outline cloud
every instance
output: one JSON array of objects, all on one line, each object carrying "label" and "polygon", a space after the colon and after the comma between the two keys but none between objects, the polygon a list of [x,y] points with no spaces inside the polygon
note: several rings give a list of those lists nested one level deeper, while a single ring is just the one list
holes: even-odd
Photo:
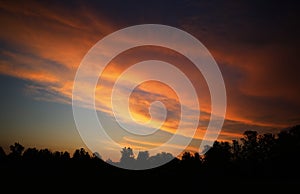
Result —
[{"label": "cloud", "polygon": [[[263,125],[272,125],[280,127],[285,127],[296,123],[291,123],[285,118],[289,117],[291,118],[296,116],[300,110],[299,101],[299,80],[293,71],[298,72],[299,67],[296,64],[295,56],[290,56],[292,52],[287,52],[288,48],[283,47],[279,49],[271,45],[268,47],[257,48],[251,51],[239,52],[238,56],[224,53],[217,57],[221,64],[223,64],[225,70],[224,77],[226,83],[228,94],[228,115],[231,119],[238,120],[246,120]],[[235,78],[227,77],[226,71],[235,71],[237,75]]]},{"label": "cloud", "polygon": [[[85,5],[69,5],[55,6],[59,2],[48,4],[47,2],[39,3],[30,1],[24,5],[14,2],[5,2],[0,4],[0,22],[3,27],[0,33],[1,50],[0,73],[31,81],[33,85],[41,85],[49,92],[55,92],[66,97],[70,100],[72,95],[73,80],[78,66],[81,60],[90,47],[102,36],[112,31],[113,27],[106,19],[99,18],[95,18],[92,11],[88,9]],[[74,6],[74,9],[65,9],[64,6]]]},{"label": "cloud", "polygon": [[[0,74],[7,75],[29,81],[26,87],[27,93],[40,100],[52,101],[70,104],[72,96],[73,82],[76,71],[83,57],[96,42],[106,35],[122,27],[140,23],[160,23],[171,24],[187,31],[204,43],[218,63],[225,80],[228,104],[226,118],[219,140],[229,140],[233,138],[239,138],[243,131],[250,129],[262,132],[277,131],[281,128],[289,126],[300,122],[300,106],[299,102],[300,94],[300,84],[298,58],[299,44],[299,28],[296,10],[290,5],[279,5],[257,2],[246,3],[228,2],[219,6],[215,6],[214,2],[205,2],[189,1],[189,3],[179,3],[173,8],[168,7],[170,2],[163,3],[158,9],[155,4],[143,5],[143,11],[138,5],[134,5],[135,12],[128,12],[129,5],[121,2],[119,6],[109,2],[105,3],[51,2],[41,2],[29,1],[25,4],[7,1],[0,4],[0,23],[2,27],[0,33]],[[151,59],[162,60],[174,65],[187,75],[194,85],[199,97],[200,108],[202,112],[198,129],[194,138],[197,143],[193,143],[190,148],[196,148],[203,136],[210,118],[211,104],[209,91],[202,74],[195,68],[191,62],[176,52],[158,47],[148,47],[131,49],[121,54],[113,60],[103,73],[96,89],[96,100],[97,110],[112,116],[111,107],[111,90],[116,79],[121,73],[135,63]],[[166,139],[177,130],[179,116],[178,97],[159,83],[141,84],[131,96],[130,102],[132,111],[137,120],[149,120],[148,108],[150,103],[156,100],[162,101],[168,109],[168,117],[162,129]],[[139,75],[133,74],[129,76],[128,81],[132,81],[142,75],[143,71]],[[162,14],[157,14],[153,19],[153,10],[149,7],[156,7]],[[145,14],[143,18],[137,17],[141,13]],[[120,87],[126,89],[126,82]],[[79,99],[84,103],[89,99]]]},{"label": "cloud", "polygon": [[[299,26],[296,21],[298,9],[292,4],[279,4],[267,2],[262,3],[257,1],[245,2],[228,2],[220,6],[214,6],[214,2],[200,2],[192,1],[191,9],[194,14],[181,19],[181,26],[200,39],[210,51],[218,63],[223,74],[226,86],[228,103],[226,117],[231,120],[239,121],[251,125],[255,124],[267,129],[271,126],[276,128],[280,128],[296,124],[300,122],[299,112],[300,112],[299,99],[300,95],[300,80],[298,75],[299,69],[297,53],[299,49],[298,32],[299,34]],[[197,10],[200,14],[195,14]]]}]

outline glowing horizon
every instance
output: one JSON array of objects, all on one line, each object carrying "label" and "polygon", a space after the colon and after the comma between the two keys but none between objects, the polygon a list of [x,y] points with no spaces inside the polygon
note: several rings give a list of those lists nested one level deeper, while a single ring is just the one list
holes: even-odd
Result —
[{"label": "glowing horizon", "polygon": [[[226,85],[228,104],[224,125],[218,139],[220,141],[228,141],[239,138],[245,130],[256,130],[260,133],[269,132],[275,132],[300,122],[299,81],[297,74],[299,70],[297,55],[297,45],[293,44],[293,38],[297,37],[291,29],[280,32],[284,35],[268,35],[273,32],[277,32],[278,28],[282,21],[278,21],[274,24],[264,17],[269,30],[259,23],[261,18],[244,16],[240,18],[232,16],[231,19],[220,17],[223,22],[209,21],[207,17],[212,17],[209,13],[200,11],[192,12],[181,10],[181,6],[172,8],[170,17],[163,17],[167,13],[163,10],[158,9],[157,17],[151,19],[153,15],[150,9],[145,9],[145,17],[143,21],[138,14],[128,15],[128,10],[112,11],[119,6],[108,3],[72,3],[72,9],[66,9],[71,3],[57,3],[61,6],[50,5],[46,3],[29,2],[23,5],[12,2],[1,2],[0,7],[0,23],[3,27],[0,32],[1,47],[0,70],[0,76],[3,81],[2,85],[3,93],[1,99],[3,110],[1,118],[2,126],[0,132],[0,146],[6,147],[16,141],[28,147],[37,146],[42,148],[47,147],[57,150],[67,150],[71,153],[75,148],[86,147],[80,138],[72,119],[71,102],[75,74],[83,57],[94,44],[102,38],[115,31],[132,25],[144,23],[162,23],[182,29],[190,33],[202,41],[216,60],[222,72]],[[201,110],[200,122],[193,141],[187,149],[195,151],[205,132],[211,113],[211,100],[207,84],[200,72],[196,71],[190,61],[175,52],[157,47],[150,46],[128,50],[112,60],[102,75],[95,92],[97,109],[99,114],[104,114],[108,117],[112,116],[110,93],[114,82],[119,75],[130,66],[139,62],[152,59],[163,59],[189,75],[190,80],[195,86]],[[150,119],[147,107],[155,100],[163,100],[170,113],[168,118],[159,131],[163,137],[155,141],[146,138],[142,141],[127,136],[122,138],[117,135],[118,142],[122,145],[138,149],[146,149],[160,144],[174,133],[178,124],[176,112],[178,111],[178,96],[167,86],[157,82],[150,82],[139,85],[131,96],[130,109],[134,118],[139,122],[144,123]],[[208,6],[193,2],[195,5],[185,10],[198,10],[213,9]],[[143,72],[125,78],[130,83],[143,76]],[[294,25],[285,15],[283,20],[287,27]],[[242,6],[233,13],[238,13],[251,10]],[[227,12],[221,8],[215,8],[220,15]],[[175,12],[181,14],[180,18],[176,18]],[[124,43],[135,41],[123,39]],[[244,21],[248,21],[250,28],[246,25]],[[169,8],[168,2],[163,5]],[[240,30],[235,24],[241,25]],[[124,83],[123,90],[128,86]],[[81,99],[84,105],[85,99]],[[229,7],[234,6],[229,3]]]}]

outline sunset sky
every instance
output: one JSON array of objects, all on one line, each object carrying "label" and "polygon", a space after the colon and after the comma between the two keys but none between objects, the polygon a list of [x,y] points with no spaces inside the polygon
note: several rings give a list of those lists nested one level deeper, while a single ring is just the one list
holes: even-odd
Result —
[{"label": "sunset sky", "polygon": [[[143,24],[160,24],[172,26],[188,32],[202,42],[217,62],[225,82],[227,97],[227,110],[224,124],[218,139],[224,141],[240,138],[244,130],[256,130],[260,133],[270,132],[275,133],[284,128],[300,123],[300,66],[298,60],[300,38],[299,17],[300,11],[299,6],[289,2],[269,1],[251,1],[247,2],[223,1],[195,1],[191,0],[171,1],[111,1],[0,1],[0,84],[1,88],[0,103],[0,145],[8,151],[8,146],[18,141],[26,147],[49,148],[53,150],[66,150],[72,152],[77,148],[86,147],[76,128],[72,111],[72,92],[75,75],[82,59],[92,46],[104,37],[117,30],[134,25]],[[95,99],[99,115],[108,120],[112,115],[109,96],[116,78],[131,65],[147,60],[163,60],[178,67],[181,71],[189,75],[190,81],[195,85],[201,110],[200,123],[194,138],[187,150],[197,151],[200,141],[207,126],[211,109],[209,91],[201,73],[197,72],[186,58],[175,52],[161,48],[150,46],[128,50],[112,60],[102,75],[103,81],[97,86]],[[139,86],[131,96],[129,104],[132,116],[139,122],[147,122],[149,118],[149,103],[159,100],[164,103],[168,111],[168,116],[155,139],[145,137],[137,139],[125,134],[120,135],[113,126],[107,126],[109,134],[123,146],[130,146],[137,150],[143,150],[159,145],[173,134],[178,126],[179,99],[177,94],[167,85],[157,82],[145,82]],[[148,71],[141,71],[124,79],[133,82]],[[159,114],[160,110],[154,108],[153,112]],[[117,159],[117,155],[110,158]]]}]

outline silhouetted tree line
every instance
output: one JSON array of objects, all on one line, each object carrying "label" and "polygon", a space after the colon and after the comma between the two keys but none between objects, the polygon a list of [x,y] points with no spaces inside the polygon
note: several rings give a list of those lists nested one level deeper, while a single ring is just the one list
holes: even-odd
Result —
[{"label": "silhouetted tree line", "polygon": [[197,176],[208,180],[223,177],[242,179],[262,179],[299,180],[300,172],[300,125],[298,125],[282,131],[276,135],[269,133],[260,135],[255,131],[245,131],[242,139],[229,142],[222,142],[216,141],[210,149],[203,155],[196,153],[184,152],[180,158],[174,157],[169,153],[163,152],[151,157],[147,151],[139,152],[136,158],[131,148],[126,147],[121,150],[121,157],[120,161],[113,164],[122,167],[132,167],[138,169],[150,164],[154,166],[163,161],[171,161],[162,166],[148,170],[134,171],[127,170],[110,165],[113,161],[109,160],[105,162],[101,160],[98,153],[90,154],[84,148],[76,149],[72,156],[67,152],[53,152],[48,149],[26,148],[19,143],[15,143],[10,146],[10,153],[6,154],[0,146],[0,165],[2,176],[40,176],[44,175],[49,176],[70,177],[78,175],[92,175],[98,177],[114,177],[117,175],[126,178],[130,176],[149,176],[160,177],[168,174],[172,177]]}]

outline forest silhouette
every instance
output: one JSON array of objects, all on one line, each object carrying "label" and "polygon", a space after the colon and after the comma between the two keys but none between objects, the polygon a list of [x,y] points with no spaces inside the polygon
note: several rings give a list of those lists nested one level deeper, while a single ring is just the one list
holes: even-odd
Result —
[{"label": "forest silhouette", "polygon": [[[241,181],[250,180],[269,180],[292,181],[299,181],[300,165],[300,124],[284,130],[277,134],[265,133],[267,134],[259,134],[255,131],[245,131],[242,139],[229,142],[223,142],[215,141],[212,147],[203,155],[197,153],[185,152],[179,157],[174,157],[169,153],[163,152],[151,157],[147,151],[141,152],[135,157],[131,148],[125,147],[120,151],[121,157],[120,161],[110,165],[111,161],[109,160],[105,162],[100,158],[99,153],[90,154],[83,148],[77,149],[72,155],[67,152],[51,151],[48,149],[26,148],[17,142],[10,146],[10,152],[6,153],[0,146],[0,167],[2,177],[17,177],[25,179],[29,177],[42,177],[75,178],[83,175],[86,176],[113,178],[118,177],[122,179],[142,177],[164,178],[171,177],[174,179],[191,176],[199,177],[202,180],[213,180],[217,179]],[[115,166],[123,167],[127,165],[136,166],[140,168],[145,164],[161,162],[161,160],[171,160],[163,166],[147,170],[126,170]]]}]

